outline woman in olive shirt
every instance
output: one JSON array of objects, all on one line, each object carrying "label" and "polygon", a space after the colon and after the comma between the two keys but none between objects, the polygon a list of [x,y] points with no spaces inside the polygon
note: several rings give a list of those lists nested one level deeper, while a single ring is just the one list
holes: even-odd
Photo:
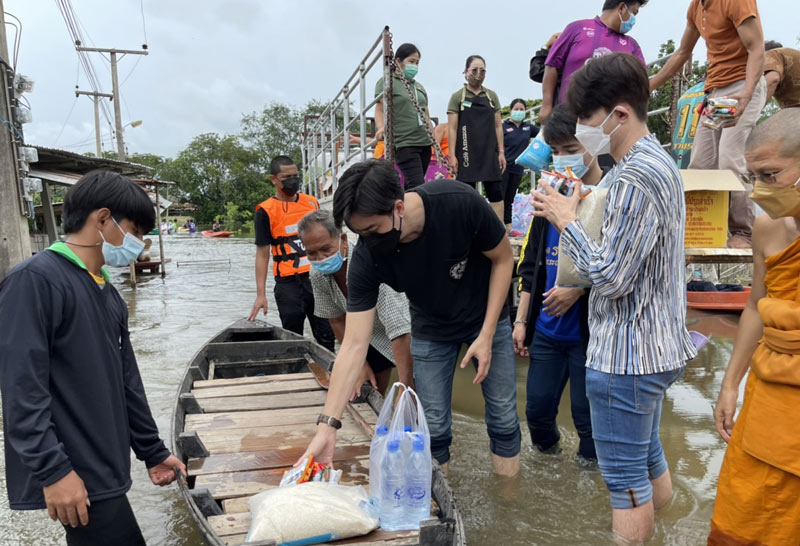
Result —
[{"label": "woman in olive shirt", "polygon": [[493,209],[502,222],[504,214],[504,199],[502,187],[502,176],[506,168],[500,103],[497,93],[482,86],[486,73],[485,59],[478,55],[473,55],[467,58],[464,74],[467,81],[463,88],[453,93],[448,106],[449,140],[451,144],[450,165],[455,172],[457,180],[475,187],[476,183],[482,182],[487,197]]},{"label": "woman in olive shirt", "polygon": [[[431,159],[431,147],[433,143],[425,126],[430,118],[427,94],[423,86],[415,80],[418,70],[421,54],[414,44],[406,43],[398,47],[395,57],[397,73],[393,75],[392,91],[394,131],[395,161],[404,178],[406,191],[424,183],[424,177]],[[376,138],[382,141],[385,126],[383,100],[376,102],[375,121],[377,130]],[[421,119],[402,80],[403,76],[408,80],[412,91],[420,107],[427,115],[425,119]],[[384,92],[384,82],[382,78],[376,84],[375,97]]]}]

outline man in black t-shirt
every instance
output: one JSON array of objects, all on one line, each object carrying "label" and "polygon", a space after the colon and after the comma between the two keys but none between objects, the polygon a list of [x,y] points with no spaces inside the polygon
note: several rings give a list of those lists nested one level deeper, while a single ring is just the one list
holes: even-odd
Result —
[{"label": "man in black t-shirt", "polygon": [[325,463],[332,462],[337,422],[357,379],[369,345],[380,284],[384,282],[399,292],[405,292],[410,303],[415,382],[430,430],[432,455],[446,470],[450,458],[452,381],[462,344],[469,345],[461,364],[462,369],[472,360],[478,370],[473,383],[481,385],[486,405],[486,420],[495,472],[512,477],[519,471],[520,431],[516,405],[516,379],[511,328],[505,303],[513,267],[513,255],[504,227],[485,199],[465,185],[445,180],[433,181],[404,194],[392,165],[379,159],[356,164],[344,173],[334,196],[334,218],[339,227],[344,223],[360,236],[349,265],[347,326],[316,436],[306,451]]}]

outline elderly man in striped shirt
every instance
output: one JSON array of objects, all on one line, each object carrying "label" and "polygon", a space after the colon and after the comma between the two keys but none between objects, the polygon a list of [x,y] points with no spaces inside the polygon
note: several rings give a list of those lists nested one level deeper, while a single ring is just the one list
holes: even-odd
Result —
[{"label": "elderly man in striped shirt", "polygon": [[687,361],[697,354],[685,325],[686,312],[683,247],[685,215],[682,179],[675,164],[646,126],[649,87],[647,74],[638,58],[619,53],[591,61],[574,76],[568,94],[568,104],[578,117],[576,137],[593,156],[610,152],[618,164],[599,185],[609,188],[600,242],[592,239],[576,216],[579,191],[566,198],[553,191],[535,195],[536,215],[546,218],[561,231],[561,249],[573,260],[580,275],[592,282],[589,317],[590,340],[587,352],[586,390],[591,409],[593,434],[600,468],[611,498],[613,527],[617,535],[634,542],[646,541],[654,529],[654,511],[667,503],[672,495],[671,478],[659,437],[659,424],[665,390],[680,377]]}]

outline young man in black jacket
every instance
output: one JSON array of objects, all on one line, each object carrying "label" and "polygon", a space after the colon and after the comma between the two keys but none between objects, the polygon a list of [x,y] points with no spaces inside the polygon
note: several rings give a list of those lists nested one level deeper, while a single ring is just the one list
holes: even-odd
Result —
[{"label": "young man in black jacket", "polygon": [[47,509],[51,518],[64,524],[68,546],[89,545],[141,546],[145,543],[126,496],[131,485],[130,450],[147,466],[150,479],[156,485],[164,486],[175,480],[174,467],[185,473],[185,465],[169,452],[160,438],[148,404],[130,340],[127,306],[111,283],[105,265],[123,266],[133,262],[144,247],[141,237],[155,226],[155,211],[146,193],[127,178],[107,171],[94,171],[86,175],[67,192],[64,202],[63,227],[67,237],[16,267],[0,285],[0,362],[7,487],[10,509],[18,510]]},{"label": "young man in black jacket", "polygon": [[[527,384],[526,414],[532,442],[541,452],[559,451],[560,434],[556,424],[559,402],[569,378],[572,417],[580,439],[578,455],[586,460],[596,460],[588,401],[585,389],[585,371],[586,349],[589,340],[588,319],[588,289],[555,286],[560,233],[544,218],[534,218],[524,243],[518,267],[520,297],[513,333],[515,352],[521,356],[531,356]],[[555,169],[562,171],[568,166],[587,184],[596,185],[604,175],[595,158],[590,157],[575,137],[576,119],[563,105],[558,105],[543,127],[545,141],[553,150]]]}]

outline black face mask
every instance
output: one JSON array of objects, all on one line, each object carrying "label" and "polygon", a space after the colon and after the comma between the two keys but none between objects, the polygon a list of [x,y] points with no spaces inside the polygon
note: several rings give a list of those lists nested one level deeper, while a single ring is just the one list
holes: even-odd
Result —
[{"label": "black face mask", "polygon": [[300,177],[291,177],[286,179],[282,181],[283,191],[287,195],[291,196],[297,193],[300,187]]},{"label": "black face mask", "polygon": [[401,236],[402,222],[402,216],[400,219],[400,224],[399,228],[394,228],[394,214],[393,217],[392,229],[385,233],[379,233],[362,236],[366,245],[374,257],[387,257],[396,251]]}]

